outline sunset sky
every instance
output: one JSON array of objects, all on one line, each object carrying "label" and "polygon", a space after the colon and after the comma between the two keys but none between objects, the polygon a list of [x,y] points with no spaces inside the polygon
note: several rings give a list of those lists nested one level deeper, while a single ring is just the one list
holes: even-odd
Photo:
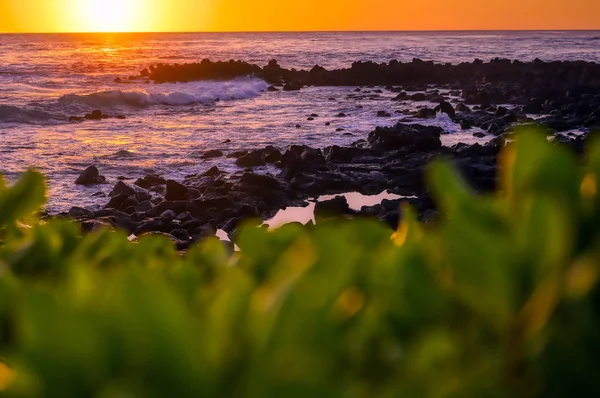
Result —
[{"label": "sunset sky", "polygon": [[0,32],[68,32],[111,31],[299,31],[322,30],[483,30],[506,29],[600,29],[600,0],[594,0],[342,0],[60,0],[0,0]]}]

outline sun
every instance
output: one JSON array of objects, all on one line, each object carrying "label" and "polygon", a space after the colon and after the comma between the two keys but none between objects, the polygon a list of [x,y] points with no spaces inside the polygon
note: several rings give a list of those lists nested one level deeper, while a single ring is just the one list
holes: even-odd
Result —
[{"label": "sun", "polygon": [[143,24],[143,20],[147,13],[145,7],[144,1],[140,0],[77,0],[75,4],[76,9],[74,10],[73,17],[77,19],[77,24],[81,31],[94,32],[129,32],[140,31]]}]

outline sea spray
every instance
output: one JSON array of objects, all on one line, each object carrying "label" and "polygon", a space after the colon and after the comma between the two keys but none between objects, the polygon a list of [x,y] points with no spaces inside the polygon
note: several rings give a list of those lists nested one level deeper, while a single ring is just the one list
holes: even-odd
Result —
[{"label": "sea spray", "polygon": [[101,91],[83,95],[79,94],[68,94],[59,98],[59,104],[66,106],[71,105],[83,105],[91,108],[99,109],[143,108],[155,105],[170,105],[175,106],[208,103],[218,100],[224,101],[254,98],[259,96],[261,92],[267,89],[268,84],[262,80],[253,78],[240,78],[229,81],[211,81],[187,83],[167,84],[145,89],[129,90],[119,90]]}]

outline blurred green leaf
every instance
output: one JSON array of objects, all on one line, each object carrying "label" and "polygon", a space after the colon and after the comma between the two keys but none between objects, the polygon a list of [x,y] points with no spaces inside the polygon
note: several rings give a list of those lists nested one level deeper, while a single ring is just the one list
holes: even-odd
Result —
[{"label": "blurred green leaf", "polygon": [[44,177],[40,173],[30,170],[23,174],[13,186],[7,188],[4,184],[3,179],[0,183],[0,228],[21,218],[29,216],[43,205],[46,197],[46,190]]}]

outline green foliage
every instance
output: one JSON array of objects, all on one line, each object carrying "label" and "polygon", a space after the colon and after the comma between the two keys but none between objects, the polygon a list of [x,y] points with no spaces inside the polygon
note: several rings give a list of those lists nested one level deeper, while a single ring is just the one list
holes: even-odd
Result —
[{"label": "green foliage", "polygon": [[471,397],[600,396],[600,288],[598,282],[600,258],[600,144],[592,145],[581,161],[564,148],[550,144],[540,134],[524,134],[502,154],[501,186],[494,195],[477,196],[448,163],[433,163],[428,177],[442,213],[434,225],[420,225],[411,209],[406,209],[403,223],[395,233],[375,221],[328,221],[311,228],[288,225],[274,232],[248,226],[238,235],[241,251],[230,256],[218,240],[207,240],[180,256],[168,240],[149,236],[132,245],[123,233],[102,231],[82,236],[73,222],[19,223],[43,205],[44,185],[41,175],[29,171],[11,188],[0,182],[0,388],[9,385],[4,397],[229,397]]}]

